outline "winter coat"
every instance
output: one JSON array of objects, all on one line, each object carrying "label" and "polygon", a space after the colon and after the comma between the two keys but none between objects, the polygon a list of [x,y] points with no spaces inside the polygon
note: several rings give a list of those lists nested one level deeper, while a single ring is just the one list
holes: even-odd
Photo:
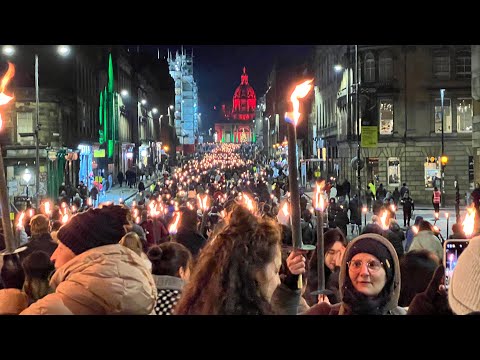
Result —
[{"label": "winter coat", "polygon": [[[358,241],[364,238],[374,238],[378,240],[387,247],[393,259],[394,264],[394,278],[390,285],[388,296],[389,296],[389,300],[382,309],[382,313],[386,315],[406,315],[406,310],[398,306],[398,301],[400,293],[400,283],[401,277],[399,261],[394,248],[390,242],[378,234],[369,233],[369,234],[360,235],[349,243],[345,252],[342,262],[339,279],[339,284],[340,298],[343,299],[344,289],[346,277],[348,276],[348,270],[347,261],[353,245]],[[351,313],[350,306],[342,301],[338,304],[332,305],[325,303],[321,303],[311,307],[305,314],[310,315],[350,315]]]},{"label": "winter coat", "polygon": [[27,249],[19,253],[20,259],[22,260],[26,258],[30,254],[35,251],[40,250],[46,252],[50,257],[57,248],[57,243],[53,240],[50,234],[45,233],[38,235],[32,235],[26,245]]},{"label": "winter coat", "polygon": [[67,314],[82,315],[99,315],[116,314],[145,315],[152,313],[156,299],[157,291],[153,277],[147,268],[143,259],[131,250],[119,244],[114,244],[93,248],[75,257],[56,270],[50,281],[50,285],[55,291],[34,303],[20,314],[23,315],[47,314],[60,315]]},{"label": "winter coat", "polygon": [[405,236],[398,223],[393,223],[390,227],[389,231],[386,232],[385,237],[391,242],[395,249],[397,253],[398,257],[400,257],[404,255],[404,251],[403,242],[405,238]]},{"label": "winter coat", "polygon": [[8,288],[0,290],[0,315],[16,315],[18,314],[28,307],[28,297],[25,293],[18,289],[14,288]]},{"label": "winter coat", "polygon": [[439,259],[441,264],[443,257],[443,247],[440,241],[431,231],[427,230],[422,230],[417,233],[414,237],[411,245],[408,251],[426,249],[434,253]]}]

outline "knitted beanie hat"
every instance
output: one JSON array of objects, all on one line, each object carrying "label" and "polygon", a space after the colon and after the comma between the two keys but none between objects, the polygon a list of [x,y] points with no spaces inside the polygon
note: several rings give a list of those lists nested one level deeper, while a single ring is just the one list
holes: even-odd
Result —
[{"label": "knitted beanie hat", "polygon": [[480,311],[480,236],[476,236],[470,240],[469,244],[466,248],[460,255],[450,281],[448,293],[448,298],[449,304],[453,312],[458,315],[464,315],[472,312],[476,312]]},{"label": "knitted beanie hat", "polygon": [[70,219],[68,223],[61,227],[57,234],[59,241],[70,249],[77,255],[96,247],[118,243],[125,233],[124,225],[128,224],[127,215],[129,210],[117,205],[112,205],[100,208],[90,209],[85,212],[77,214]]}]

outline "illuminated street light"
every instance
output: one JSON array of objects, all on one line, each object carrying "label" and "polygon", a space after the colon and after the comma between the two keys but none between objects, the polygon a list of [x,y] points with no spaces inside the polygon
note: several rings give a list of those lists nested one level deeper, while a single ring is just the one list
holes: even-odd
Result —
[{"label": "illuminated street light", "polygon": [[122,89],[120,93],[122,97],[124,97],[128,96],[128,91],[126,89]]},{"label": "illuminated street light", "polygon": [[59,45],[57,51],[61,56],[67,56],[70,52],[70,47],[67,45]]},{"label": "illuminated street light", "polygon": [[334,65],[334,70],[337,72],[339,72],[343,70],[343,66],[339,64],[335,64],[337,65]]},{"label": "illuminated street light", "polygon": [[15,52],[15,50],[13,46],[9,45],[4,45],[2,51],[3,54],[7,56],[12,56]]},{"label": "illuminated street light", "polygon": [[158,110],[157,108],[152,108],[152,113],[155,114],[159,111]]},{"label": "illuminated street light", "polygon": [[146,105],[147,101],[144,99],[142,99],[141,102],[142,105]]},{"label": "illuminated street light", "polygon": [[32,177],[32,175],[29,170],[28,168],[27,168],[22,176],[24,181],[25,181],[26,185],[26,193],[27,199],[29,196],[29,183]]}]

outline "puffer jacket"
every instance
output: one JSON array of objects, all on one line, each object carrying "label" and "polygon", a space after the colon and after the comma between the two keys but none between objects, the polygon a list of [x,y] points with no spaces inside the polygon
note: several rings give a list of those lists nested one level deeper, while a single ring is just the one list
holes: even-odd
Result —
[{"label": "puffer jacket", "polygon": [[22,315],[39,314],[48,314],[61,315],[65,314],[84,315],[97,315],[117,314],[146,315],[151,313],[155,304],[157,292],[154,280],[143,259],[131,250],[119,244],[113,244],[93,248],[77,256],[58,269],[51,278],[50,285],[55,291],[34,303],[20,314]]},{"label": "puffer jacket", "polygon": [[425,249],[430,251],[434,253],[439,259],[441,264],[443,260],[443,247],[439,239],[434,235],[432,231],[426,230],[422,230],[417,233],[414,237],[411,245],[408,251],[418,250]]},{"label": "puffer jacket", "polygon": [[27,294],[18,289],[10,288],[0,290],[0,315],[16,315],[28,307],[28,299]]}]

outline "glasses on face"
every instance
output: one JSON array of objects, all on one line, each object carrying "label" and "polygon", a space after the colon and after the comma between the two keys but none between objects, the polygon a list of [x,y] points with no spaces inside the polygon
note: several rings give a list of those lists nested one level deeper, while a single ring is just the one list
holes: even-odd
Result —
[{"label": "glasses on face", "polygon": [[[366,262],[367,268],[369,272],[375,272],[379,271],[382,267],[383,263],[377,260],[371,260]],[[348,265],[350,270],[357,272],[361,269],[364,263],[362,260],[354,260],[347,262]]]}]

